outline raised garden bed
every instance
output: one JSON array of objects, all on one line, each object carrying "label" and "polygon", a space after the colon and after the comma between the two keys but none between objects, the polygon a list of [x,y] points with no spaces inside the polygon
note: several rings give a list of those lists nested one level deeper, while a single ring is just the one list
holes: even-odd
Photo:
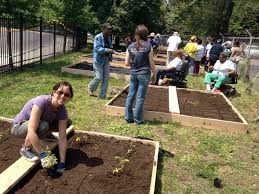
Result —
[{"label": "raised garden bed", "polygon": [[[144,118],[148,120],[158,119],[164,121],[174,121],[182,123],[184,125],[192,127],[203,127],[213,129],[219,129],[223,130],[228,129],[232,131],[246,131],[247,123],[245,120],[226,97],[222,94],[215,94],[203,91],[175,88],[175,94],[170,94],[170,90],[173,86],[168,87],[158,86],[149,86],[144,105]],[[113,115],[124,115],[126,98],[128,93],[128,88],[125,88],[122,92],[118,94],[106,104],[105,108],[107,113]],[[170,110],[170,107],[173,107],[174,111]]]},{"label": "raised garden bed", "polygon": [[49,177],[44,169],[43,171],[39,165],[25,177],[12,189],[11,193],[97,193],[154,193],[158,154],[159,144],[158,142],[111,135],[92,132],[88,132],[76,131],[68,146],[66,166],[66,170],[62,176],[55,178]]}]

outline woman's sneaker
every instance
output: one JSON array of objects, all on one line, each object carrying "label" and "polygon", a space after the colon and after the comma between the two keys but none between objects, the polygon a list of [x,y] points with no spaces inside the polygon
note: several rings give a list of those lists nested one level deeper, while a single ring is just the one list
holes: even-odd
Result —
[{"label": "woman's sneaker", "polygon": [[37,161],[39,159],[38,156],[33,153],[30,148],[21,148],[20,153],[25,159],[31,162]]}]

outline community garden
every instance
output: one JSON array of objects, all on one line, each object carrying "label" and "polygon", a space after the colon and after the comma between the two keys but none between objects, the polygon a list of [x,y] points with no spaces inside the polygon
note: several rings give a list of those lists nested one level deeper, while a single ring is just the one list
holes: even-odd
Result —
[{"label": "community garden", "polygon": [[[27,68],[22,72],[14,72],[1,77],[0,88],[0,117],[13,118],[28,100],[38,95],[49,94],[53,84],[60,80],[68,80],[74,88],[74,98],[67,104],[69,115],[73,122],[75,130],[89,131],[86,133],[76,131],[70,140],[67,159],[68,170],[60,177],[51,178],[39,166],[35,168],[15,186],[11,192],[33,192],[38,191],[42,193],[58,191],[62,192],[69,191],[73,193],[95,192],[122,193],[149,193],[153,170],[153,165],[157,165],[155,188],[155,193],[257,193],[259,189],[259,169],[258,165],[259,159],[259,138],[258,125],[254,121],[256,114],[256,107],[259,103],[258,93],[253,91],[250,95],[244,91],[248,85],[240,80],[236,86],[238,94],[229,99],[248,123],[247,131],[235,132],[202,128],[193,128],[184,126],[177,122],[164,122],[157,120],[149,121],[142,125],[125,124],[123,116],[111,116],[105,112],[105,105],[110,100],[103,100],[87,95],[87,85],[92,77],[61,73],[61,67],[73,64],[79,64],[81,56],[91,51],[83,50],[76,53],[68,54],[59,58],[46,60],[42,65],[31,68]],[[1,172],[14,161],[5,162],[11,157],[19,158],[19,141],[8,141],[8,137],[10,124],[1,121],[0,146],[1,163],[0,168]],[[204,90],[203,76],[188,77],[188,89]],[[116,88],[123,89],[129,82],[111,78],[109,84],[109,89]],[[184,114],[202,114],[203,108],[192,106],[197,109]],[[157,145],[154,141],[159,143],[158,162],[154,158]],[[154,103],[157,108],[163,109],[164,101]],[[91,132],[96,132],[110,134],[101,136]],[[215,186],[214,181],[220,179],[221,184]],[[192,98],[181,98],[186,101],[191,102]],[[165,96],[162,89],[157,95]],[[108,97],[112,98],[115,94],[109,94]],[[219,109],[224,109],[223,103]],[[188,97],[188,93],[182,95]],[[126,136],[131,138],[125,138],[120,136]],[[188,112],[188,107],[184,110]]]}]

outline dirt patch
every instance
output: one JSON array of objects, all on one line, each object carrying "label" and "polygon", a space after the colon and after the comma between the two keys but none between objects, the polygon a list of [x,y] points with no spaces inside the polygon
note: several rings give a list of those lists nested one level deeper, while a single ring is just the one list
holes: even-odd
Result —
[{"label": "dirt patch", "polygon": [[[121,74],[130,75],[130,70],[127,68],[120,67],[116,67],[110,66],[110,73],[116,73]],[[71,68],[79,69],[84,70],[88,70],[93,71],[93,67],[92,64],[84,63],[79,63],[75,65],[70,67]]]},{"label": "dirt patch", "polygon": [[8,122],[0,120],[0,173],[1,173],[6,169],[13,163],[18,159],[20,158],[19,150],[24,142],[24,140],[16,138],[13,137],[10,132],[10,127],[11,129],[12,124]]},{"label": "dirt patch", "polygon": [[186,115],[200,117],[217,119],[230,121],[241,122],[243,121],[238,117],[238,116],[232,109],[232,108],[222,96],[215,94],[202,93],[197,91],[190,91],[182,89],[177,89],[178,100],[181,114]]},{"label": "dirt patch", "polygon": [[[228,121],[243,122],[238,116],[232,109],[232,108],[222,96],[216,94],[212,94],[204,93],[196,91],[190,91],[183,89],[177,89],[178,99],[180,111],[182,115],[194,116],[197,117],[210,118],[224,120]],[[157,88],[149,87],[145,100],[144,105],[144,110],[162,112],[169,112],[169,97],[168,88]],[[113,101],[111,105],[114,106],[125,107],[128,91],[125,91],[120,95]]]},{"label": "dirt patch", "polygon": [[[114,138],[110,138],[99,136],[80,134],[76,134],[72,139],[68,146],[66,166],[66,170],[63,175],[57,178],[52,178],[47,175],[46,171],[42,169],[38,166],[15,187],[11,192],[14,193],[92,193],[134,193],[138,194],[143,193],[149,193],[149,189],[151,180],[154,152],[154,146],[148,145],[141,143],[122,140],[118,140]],[[123,170],[118,170],[121,166]]]},{"label": "dirt patch", "polygon": [[[169,112],[169,108],[168,103],[169,105],[168,93],[168,89],[162,88],[157,88],[149,87],[147,91],[147,94],[145,98],[144,105],[144,110],[162,112]],[[113,101],[111,105],[114,106],[125,107],[127,95],[128,95],[128,89],[121,94]],[[133,107],[135,107],[135,102],[134,100]]]}]

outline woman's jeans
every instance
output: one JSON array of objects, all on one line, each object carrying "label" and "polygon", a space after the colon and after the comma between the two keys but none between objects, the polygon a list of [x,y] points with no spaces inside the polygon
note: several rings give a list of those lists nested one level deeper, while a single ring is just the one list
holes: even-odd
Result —
[{"label": "woman's jeans", "polygon": [[[53,123],[49,124],[49,123],[45,121],[41,121],[40,120],[39,125],[36,131],[37,134],[40,139],[43,139],[53,131],[58,131],[58,122],[56,119]],[[26,136],[28,131],[28,127],[29,121],[26,121],[20,124],[13,124],[11,131],[12,135],[18,138],[23,138],[23,140]],[[68,128],[72,123],[72,120],[68,118],[67,125]]]},{"label": "woman's jeans", "polygon": [[[139,75],[135,74],[131,74],[129,88],[129,92],[126,101],[125,116],[125,120],[128,122],[135,122],[138,124],[142,123],[143,121],[143,109],[144,101],[146,93],[150,80],[151,74],[149,73],[145,73],[147,74],[141,74]],[[134,117],[133,114],[133,103],[136,98]]]},{"label": "woman's jeans", "polygon": [[189,56],[188,55],[188,59],[189,73],[188,71],[189,75],[194,75],[194,67],[195,63],[194,59]]},{"label": "woman's jeans", "polygon": [[93,80],[89,83],[88,88],[91,92],[96,91],[98,87],[100,82],[102,82],[101,84],[101,88],[99,96],[101,98],[105,98],[108,87],[109,75],[110,69],[109,60],[107,63],[101,64],[94,62],[93,65],[94,70],[95,74],[95,76]]}]

